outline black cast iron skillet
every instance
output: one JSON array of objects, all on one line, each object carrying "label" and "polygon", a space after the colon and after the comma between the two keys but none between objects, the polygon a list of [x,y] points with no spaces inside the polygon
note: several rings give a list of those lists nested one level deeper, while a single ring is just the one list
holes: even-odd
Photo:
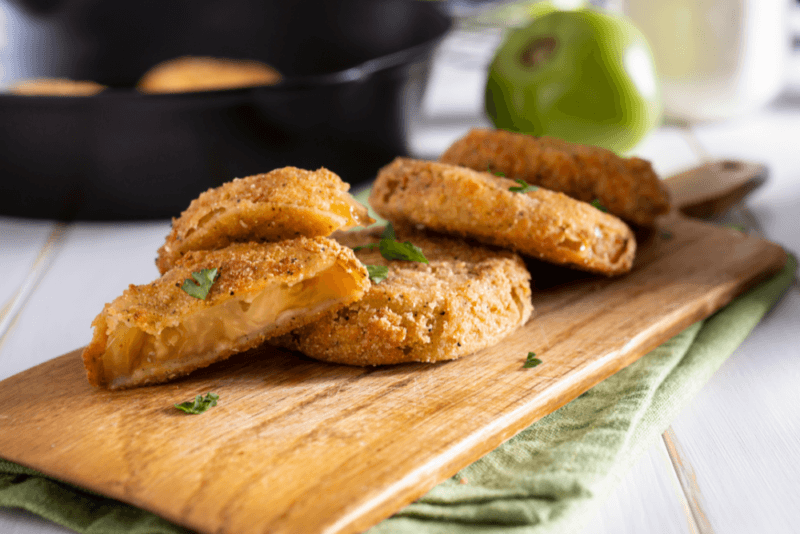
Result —
[{"label": "black cast iron skillet", "polygon": [[[325,166],[353,184],[372,179],[379,168],[399,155],[405,155],[407,127],[418,110],[432,52],[452,23],[438,3],[407,0],[329,0],[305,1],[183,0],[130,2],[79,0],[59,2],[31,2],[37,17],[57,17],[66,37],[59,55],[64,60],[40,74],[97,81],[111,88],[93,97],[35,97],[0,94],[0,214],[31,217],[95,219],[138,219],[177,216],[199,192],[232,179],[290,165],[310,169]],[[132,89],[143,73],[158,62],[185,55],[256,59],[272,65],[285,76],[276,86],[197,93],[143,95]]]}]

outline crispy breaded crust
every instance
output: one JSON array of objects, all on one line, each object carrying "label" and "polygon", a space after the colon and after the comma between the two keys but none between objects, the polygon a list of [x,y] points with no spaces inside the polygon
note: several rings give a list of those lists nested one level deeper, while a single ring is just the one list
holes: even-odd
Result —
[{"label": "crispy breaded crust", "polygon": [[509,188],[520,185],[512,180],[447,164],[399,158],[380,170],[368,200],[377,213],[393,222],[419,224],[440,232],[474,238],[485,243],[502,246],[536,258],[606,275],[616,275],[631,270],[636,248],[635,238],[629,227],[619,219],[588,204],[540,187],[536,191],[525,193],[510,192]]},{"label": "crispy breaded crust", "polygon": [[368,216],[368,210],[348,195],[349,185],[325,168],[309,171],[293,167],[285,167],[268,173],[236,179],[202,193],[174,222],[165,243],[158,251],[156,263],[162,275],[183,255],[191,250],[210,250],[224,247],[233,242],[262,241],[277,241],[299,237],[327,236],[337,229],[346,229],[375,222]]},{"label": "crispy breaded crust", "polygon": [[[301,238],[274,243],[249,243],[233,244],[220,250],[188,252],[172,269],[150,284],[139,286],[132,285],[118,298],[106,306],[93,322],[94,338],[82,353],[90,384],[113,389],[166,381],[259,345],[267,338],[282,334],[314,320],[322,315],[358,299],[370,285],[367,272],[351,250],[326,237]],[[117,377],[116,381],[109,379],[103,365],[103,356],[108,349],[109,337],[121,323],[128,328],[137,328],[146,335],[157,336],[186,324],[186,319],[196,313],[273,288],[297,287],[332,267],[344,278],[333,292],[335,299],[321,300],[299,315],[292,310],[279,316],[279,321],[254,333],[244,334],[231,346],[219,351],[199,354],[194,358],[176,362],[169,360],[128,377]],[[181,289],[182,284],[195,272],[218,267],[218,276],[205,300],[194,298]],[[215,327],[214,320],[203,323],[203,329]]]},{"label": "crispy breaded crust", "polygon": [[149,69],[137,84],[137,90],[146,93],[178,93],[242,88],[247,87],[273,85],[280,81],[281,75],[272,67],[261,62],[253,60],[240,60],[220,58],[186,56],[165,61]]},{"label": "crispy breaded crust", "polygon": [[[492,248],[402,227],[396,227],[397,240],[411,242],[422,249],[430,263],[385,260],[377,250],[362,249],[355,253],[364,264],[389,266],[388,277],[379,283],[373,283],[362,299],[293,332],[269,342],[294,349],[318,360],[361,366],[391,364],[414,361],[427,362],[455,359],[495,344],[527,321],[532,311],[529,274],[520,257],[510,251]],[[380,228],[337,233],[332,236],[346,246],[353,247],[377,242],[382,234]]]},{"label": "crispy breaded crust", "polygon": [[39,78],[37,79],[25,80],[17,82],[9,88],[9,92],[13,94],[25,96],[72,96],[76,97],[81,96],[91,96],[100,93],[108,87],[92,81],[84,81],[72,80],[64,78]]},{"label": "crispy breaded crust", "polygon": [[627,221],[644,226],[652,226],[656,217],[669,211],[668,193],[648,161],[638,158],[622,158],[603,148],[573,144],[551,137],[539,137],[500,130],[474,129],[451,145],[440,158],[441,162],[470,168],[479,171],[502,172],[507,178],[518,179],[559,192],[585,202],[590,202],[596,199],[612,213]]}]

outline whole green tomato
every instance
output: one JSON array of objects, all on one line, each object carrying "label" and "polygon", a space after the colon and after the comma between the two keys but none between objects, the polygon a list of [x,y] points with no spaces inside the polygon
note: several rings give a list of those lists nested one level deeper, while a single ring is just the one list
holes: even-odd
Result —
[{"label": "whole green tomato", "polygon": [[586,9],[575,11],[556,11],[537,18],[527,26],[512,31],[498,49],[490,67],[485,95],[486,111],[497,128],[537,135],[553,136],[572,142],[605,147],[619,153],[629,150],[659,123],[663,108],[652,55],[643,34],[626,18]]}]

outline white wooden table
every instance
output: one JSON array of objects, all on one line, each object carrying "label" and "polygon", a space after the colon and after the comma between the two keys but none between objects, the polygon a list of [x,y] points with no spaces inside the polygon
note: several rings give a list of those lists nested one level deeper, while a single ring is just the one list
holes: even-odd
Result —
[{"label": "white wooden table", "polygon": [[[585,533],[788,533],[800,531],[800,289],[796,284],[683,412],[668,431],[629,472],[601,506]],[[168,230],[167,221],[136,223],[64,223],[0,218],[0,380],[85,344],[91,339],[90,323],[96,314],[131,283],[146,283],[158,276],[152,259]],[[800,89],[755,115],[722,123],[694,126],[691,130],[665,126],[645,139],[634,153],[651,160],[663,176],[699,164],[705,158],[733,158],[768,164],[770,172],[768,183],[748,199],[748,206],[763,234],[791,251],[800,252]],[[492,45],[490,41],[457,36],[445,43],[431,82],[423,112],[412,135],[411,148],[416,157],[433,158],[471,126],[489,125],[481,112],[483,81],[481,51]],[[70,531],[19,510],[0,509],[0,532],[10,534],[59,533]]]}]

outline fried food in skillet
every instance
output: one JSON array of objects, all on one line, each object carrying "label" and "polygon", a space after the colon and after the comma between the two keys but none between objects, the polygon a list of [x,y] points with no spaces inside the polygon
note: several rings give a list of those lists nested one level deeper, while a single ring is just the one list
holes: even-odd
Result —
[{"label": "fried food in skillet", "polygon": [[278,83],[282,77],[277,70],[266,64],[255,60],[241,60],[218,58],[185,56],[163,62],[153,67],[144,74],[136,86],[138,90],[145,93],[179,93],[209,91],[271,85]]},{"label": "fried food in skillet", "polygon": [[[361,249],[355,253],[364,264],[388,266],[388,277],[378,283],[373,282],[362,299],[269,342],[300,351],[317,360],[361,366],[416,362],[432,362],[458,358],[495,344],[526,322],[532,313],[529,273],[520,257],[513,252],[402,227],[396,227],[397,241],[408,241],[421,248],[429,263],[385,260],[377,250]],[[333,237],[349,248],[379,242],[382,228],[335,233]]]},{"label": "fried food in skillet", "polygon": [[452,144],[440,158],[441,162],[470,168],[479,171],[499,172],[511,179],[521,179],[531,184],[558,191],[585,202],[597,200],[612,213],[625,220],[643,226],[652,226],[656,217],[669,211],[668,193],[648,161],[638,158],[622,158],[606,149],[569,143],[552,137],[539,137],[499,130],[473,129],[463,138]]},{"label": "fried food in skillet", "polygon": [[615,216],[603,212],[588,204],[540,187],[528,193],[511,192],[511,188],[520,186],[515,181],[488,173],[441,163],[398,158],[379,172],[368,201],[378,214],[392,222],[421,225],[436,231],[471,238],[486,243],[505,247],[535,258],[609,276],[625,273],[631,269],[636,249],[635,237],[629,227]]},{"label": "fried food in skillet", "polygon": [[[349,249],[326,237],[300,238],[275,243],[239,243],[219,250],[189,252],[168,272],[150,284],[130,287],[118,298],[106,306],[93,322],[94,338],[82,353],[90,384],[116,389],[167,381],[259,345],[267,338],[286,333],[361,297],[370,284],[367,271]],[[218,268],[218,276],[204,300],[189,295],[181,287],[195,272]]]},{"label": "fried food in skillet", "polygon": [[9,88],[9,92],[13,94],[25,96],[71,96],[75,97],[96,95],[108,87],[92,81],[79,81],[62,78],[38,78],[40,79],[23,80],[14,84]]},{"label": "fried food in skillet", "polygon": [[366,207],[358,203],[347,192],[350,187],[335,174],[323,168],[313,172],[293,167],[285,167],[268,173],[237,179],[202,193],[174,222],[165,243],[158,251],[156,263],[162,275],[183,255],[192,250],[210,250],[224,247],[233,242],[262,241],[277,241],[303,236],[309,237],[330,235],[335,230],[370,225],[373,221],[369,216]]}]

